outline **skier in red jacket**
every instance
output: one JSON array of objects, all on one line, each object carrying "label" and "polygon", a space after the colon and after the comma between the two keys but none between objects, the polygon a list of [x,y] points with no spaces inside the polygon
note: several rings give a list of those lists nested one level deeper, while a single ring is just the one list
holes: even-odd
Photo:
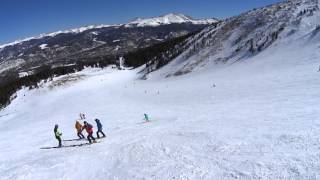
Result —
[{"label": "skier in red jacket", "polygon": [[85,129],[88,135],[87,138],[90,144],[91,143],[92,143],[91,139],[92,141],[93,139],[93,143],[96,143],[96,141],[94,137],[92,136],[93,132],[93,126],[85,121],[84,122],[84,127],[83,125],[82,129]]}]

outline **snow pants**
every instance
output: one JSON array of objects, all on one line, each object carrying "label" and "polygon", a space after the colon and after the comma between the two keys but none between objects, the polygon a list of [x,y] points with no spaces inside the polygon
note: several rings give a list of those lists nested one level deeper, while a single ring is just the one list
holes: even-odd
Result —
[{"label": "snow pants", "polygon": [[88,134],[87,138],[90,144],[91,143],[93,142],[91,140],[95,141],[95,138],[92,136],[93,132],[92,132]]},{"label": "snow pants", "polygon": [[100,138],[99,134],[100,132],[103,136],[104,138],[105,136],[105,135],[103,131],[101,130],[103,129],[98,129],[97,133],[96,131],[97,137],[98,138]]},{"label": "snow pants", "polygon": [[61,137],[56,137],[56,139],[57,139],[59,143],[59,147],[63,146],[62,145],[62,142]]},{"label": "snow pants", "polygon": [[80,139],[84,139],[85,138],[81,131],[77,133],[77,135]]}]

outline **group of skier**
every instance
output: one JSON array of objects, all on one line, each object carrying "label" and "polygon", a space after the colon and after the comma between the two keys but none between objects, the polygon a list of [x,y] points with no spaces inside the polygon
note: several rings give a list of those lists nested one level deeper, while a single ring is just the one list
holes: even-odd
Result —
[{"label": "group of skier", "polygon": [[[96,143],[96,139],[93,136],[93,126],[89,123],[87,121],[84,121],[84,122],[83,126],[79,121],[76,121],[75,126],[76,132],[77,130],[77,135],[79,138],[80,139],[85,139],[85,137],[82,133],[84,129],[85,130],[87,134],[87,139],[91,145],[91,143]],[[106,136],[102,130],[103,126],[99,119],[95,119],[96,124],[98,129],[96,133],[98,139],[100,138],[100,134],[102,134],[102,137],[106,137]],[[56,124],[54,128],[55,139],[56,138],[60,144],[57,146],[62,147],[62,140],[61,138],[62,134],[58,129],[58,124]],[[81,120],[85,120],[85,114],[80,113],[80,118]]]},{"label": "group of skier", "polygon": [[[75,126],[76,131],[78,136],[80,140],[83,139],[85,139],[85,137],[82,132],[85,130],[87,134],[87,139],[91,145],[91,143],[96,143],[96,138],[93,137],[93,126],[84,119],[86,119],[85,114],[81,113],[80,114],[80,119],[84,121],[82,126],[79,120],[76,121]],[[101,133],[102,137],[106,137],[106,136],[102,130],[103,130],[103,126],[99,119],[95,119],[95,120],[97,127],[96,137],[99,139]],[[58,129],[58,124],[56,124],[54,128],[54,131],[55,137],[58,141],[59,142],[59,146],[57,147],[62,147],[62,141],[61,136],[62,138],[62,134]],[[146,114],[144,114],[144,118],[145,122],[150,122],[149,116]]]}]

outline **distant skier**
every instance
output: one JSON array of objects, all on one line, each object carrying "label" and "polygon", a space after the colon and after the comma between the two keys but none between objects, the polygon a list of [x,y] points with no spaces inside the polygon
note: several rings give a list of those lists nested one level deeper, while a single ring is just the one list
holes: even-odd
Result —
[{"label": "distant skier", "polygon": [[75,127],[77,131],[77,135],[80,139],[84,139],[85,138],[83,134],[82,133],[82,129],[83,131],[81,123],[78,121],[76,121],[75,126]]},{"label": "distant skier", "polygon": [[82,120],[86,119],[85,114],[81,113],[80,114],[80,119]]},{"label": "distant skier", "polygon": [[91,141],[92,139],[94,144],[96,142],[94,137],[92,136],[93,132],[93,126],[85,121],[84,122],[84,127],[83,125],[82,129],[85,129],[88,135],[87,138],[90,144],[93,142]]},{"label": "distant skier", "polygon": [[63,133],[59,132],[58,128],[58,124],[56,124],[54,128],[54,131],[55,137],[58,141],[59,142],[59,146],[57,147],[61,147],[62,146],[62,142],[61,138],[62,134]]},{"label": "distant skier", "polygon": [[150,122],[149,116],[146,114],[144,114],[144,119],[146,122]]},{"label": "distant skier", "polygon": [[97,138],[100,138],[99,133],[100,133],[104,136],[102,137],[106,137],[103,131],[102,132],[102,127],[103,127],[99,119],[95,119],[95,121],[97,125],[98,131],[96,132],[97,136]]}]

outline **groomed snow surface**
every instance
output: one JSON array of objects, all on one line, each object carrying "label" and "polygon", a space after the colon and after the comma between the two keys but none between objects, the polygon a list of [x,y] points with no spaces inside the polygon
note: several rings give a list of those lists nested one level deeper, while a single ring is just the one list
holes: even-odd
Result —
[{"label": "groomed snow surface", "polygon": [[[182,76],[167,78],[160,77],[165,69],[151,75],[149,81],[138,80],[137,70],[87,69],[72,75],[55,78],[54,82],[43,84],[43,88],[35,90],[21,90],[14,102],[1,112],[0,123],[0,169],[1,179],[30,179],[34,180],[53,179],[68,179],[147,180],[152,179],[199,180],[246,179],[302,179],[315,180],[320,178],[320,113],[319,109],[320,93],[319,50],[317,46],[294,49],[272,48],[253,58],[227,66],[205,69]],[[89,122],[95,125],[93,118],[99,118],[103,124],[107,137],[99,143],[88,146],[45,150],[39,148],[58,145],[53,133],[53,126],[58,123],[65,139],[76,139],[74,124],[80,112],[85,113]],[[148,113],[152,122],[143,124],[143,113]],[[63,142],[67,145],[81,143],[81,141]],[[65,83],[69,79],[74,81]]]}]

